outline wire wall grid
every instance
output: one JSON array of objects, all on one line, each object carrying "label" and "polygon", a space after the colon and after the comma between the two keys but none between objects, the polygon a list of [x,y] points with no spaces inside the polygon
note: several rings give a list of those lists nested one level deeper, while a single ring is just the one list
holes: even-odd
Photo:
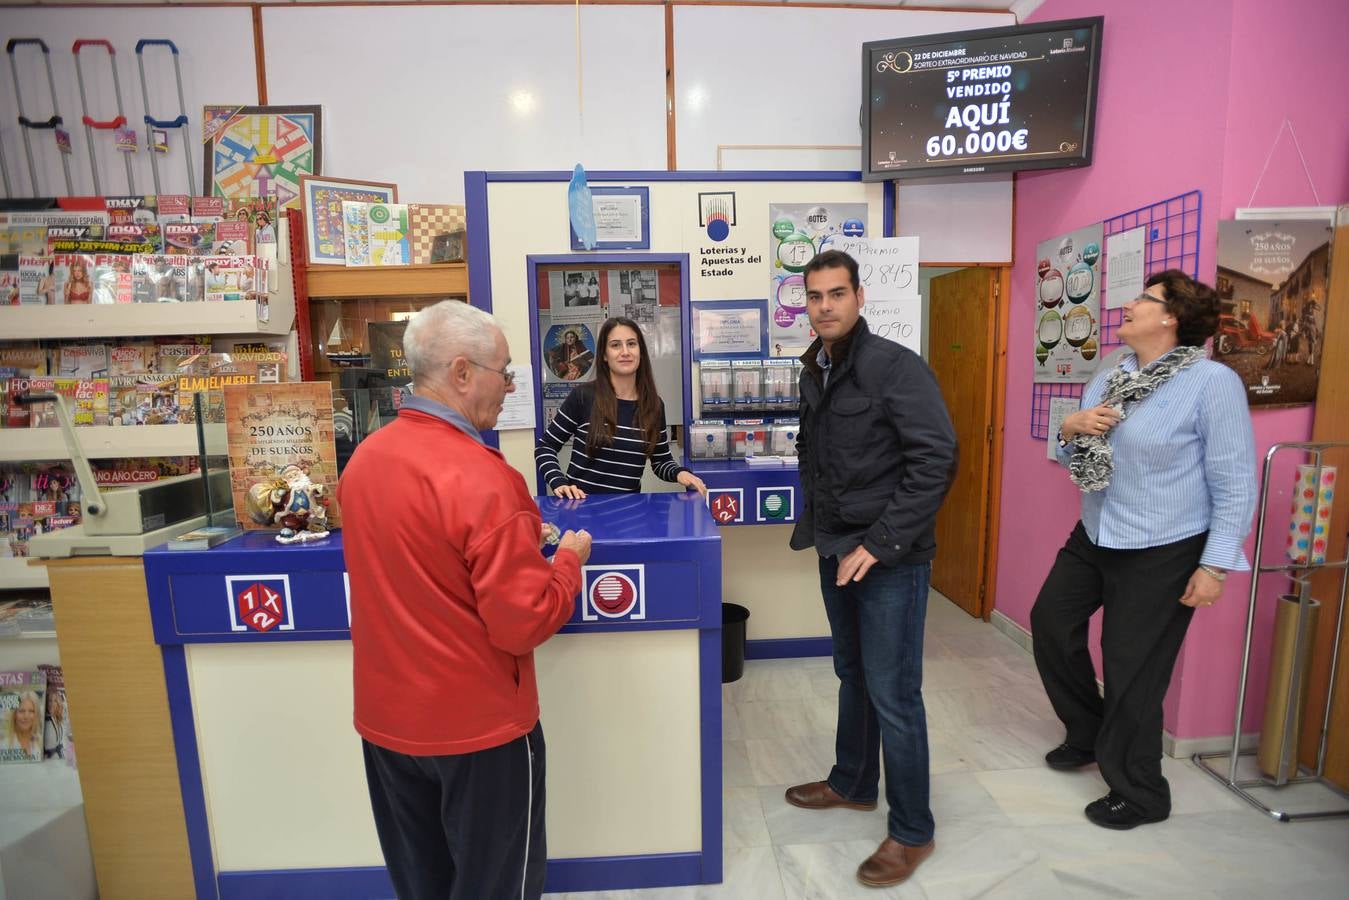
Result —
[{"label": "wire wall grid", "polygon": [[[1167,269],[1179,269],[1197,279],[1201,214],[1201,191],[1195,190],[1106,219],[1102,222],[1104,238],[1140,227],[1147,228],[1144,259],[1146,276]],[[1085,383],[1033,383],[1031,401],[1030,434],[1033,439],[1044,440],[1048,438],[1051,400],[1057,397],[1081,398]],[[1101,281],[1100,359],[1104,359],[1122,344],[1115,335],[1122,321],[1122,309],[1107,309],[1106,256],[1103,252]]]}]

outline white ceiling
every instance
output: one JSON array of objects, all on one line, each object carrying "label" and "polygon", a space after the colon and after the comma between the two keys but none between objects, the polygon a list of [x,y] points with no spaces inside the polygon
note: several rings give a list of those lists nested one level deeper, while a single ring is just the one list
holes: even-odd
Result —
[{"label": "white ceiling", "polygon": [[[963,10],[1006,10],[1014,13],[1021,22],[1044,1],[1042,0],[842,0],[847,5],[860,5],[884,8],[913,8]],[[80,4],[126,5],[126,0],[0,0],[0,6],[56,6]],[[157,3],[175,6],[218,3],[220,0],[136,0],[136,4]],[[319,3],[327,0],[258,0],[267,5],[282,3]],[[416,3],[418,0],[364,0],[367,4],[390,3]],[[779,0],[785,5],[800,3],[820,4],[821,0]],[[520,0],[463,0],[471,3],[520,2]],[[738,0],[719,0],[728,5],[736,5]],[[763,0],[744,0],[762,5]],[[661,0],[649,0],[658,5]]]}]

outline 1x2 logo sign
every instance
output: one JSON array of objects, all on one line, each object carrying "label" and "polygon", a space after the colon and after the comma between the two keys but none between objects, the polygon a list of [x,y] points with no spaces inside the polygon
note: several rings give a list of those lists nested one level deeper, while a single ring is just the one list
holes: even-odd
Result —
[{"label": "1x2 logo sign", "polygon": [[295,624],[288,575],[251,575],[225,576],[231,619],[231,630],[238,632],[254,631],[265,634],[275,630],[285,631],[294,630]]}]

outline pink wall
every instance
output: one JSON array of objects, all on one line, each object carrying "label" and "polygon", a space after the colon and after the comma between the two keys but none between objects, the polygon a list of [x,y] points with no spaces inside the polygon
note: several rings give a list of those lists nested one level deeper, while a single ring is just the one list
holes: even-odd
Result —
[{"label": "pink wall", "polygon": [[[1094,163],[1087,169],[1021,174],[1016,177],[1015,236],[1001,532],[995,607],[1025,628],[1039,586],[1078,515],[1078,493],[1059,466],[1046,460],[1044,442],[1029,438],[1035,244],[1047,237],[1194,189],[1203,192],[1199,277],[1211,283],[1215,274],[1217,221],[1247,203],[1284,116],[1292,120],[1323,204],[1349,200],[1349,121],[1340,113],[1333,87],[1349,80],[1349,56],[1334,44],[1349,32],[1349,6],[1341,0],[1290,0],[1276,8],[1251,0],[1208,0],[1202,3],[1139,0],[1112,6],[1106,13]],[[1166,728],[1179,738],[1230,734],[1249,580],[1233,577],[1221,604],[1196,616],[1167,701]],[[1284,135],[1254,202],[1264,206],[1312,204],[1313,200],[1290,140]],[[1261,456],[1273,441],[1305,440],[1310,433],[1310,408],[1259,413],[1255,417],[1257,449]],[[1047,0],[1028,20],[1044,21],[1102,14],[1100,0]],[[1255,698],[1263,697],[1263,678],[1252,683]],[[1288,507],[1283,500],[1270,507],[1278,515]],[[1258,728],[1259,708],[1246,718]],[[1269,592],[1279,592],[1270,576]]]}]

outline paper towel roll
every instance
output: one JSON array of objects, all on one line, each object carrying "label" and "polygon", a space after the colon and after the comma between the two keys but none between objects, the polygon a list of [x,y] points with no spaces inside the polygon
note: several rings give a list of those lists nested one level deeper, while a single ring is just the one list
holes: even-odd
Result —
[{"label": "paper towel roll", "polygon": [[1292,507],[1287,548],[1288,559],[1297,564],[1317,565],[1325,562],[1331,509],[1337,473],[1335,466],[1300,465],[1298,469],[1297,482]]}]

